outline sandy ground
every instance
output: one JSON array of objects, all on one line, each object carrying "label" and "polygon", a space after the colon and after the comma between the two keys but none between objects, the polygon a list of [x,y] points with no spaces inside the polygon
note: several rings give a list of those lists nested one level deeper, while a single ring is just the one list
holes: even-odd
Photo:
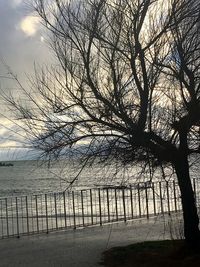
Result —
[{"label": "sandy ground", "polygon": [[170,231],[168,225],[167,218],[159,217],[161,218],[154,218],[147,221],[146,219],[125,223],[116,223],[101,227],[99,226],[76,230],[74,231],[63,231],[54,233],[23,237],[0,240],[0,267],[6,266],[5,267],[11,266],[16,267],[20,266],[41,267],[61,266],[70,267],[100,267],[102,252],[111,247],[125,245],[141,241],[151,240],[168,239],[171,237]]}]

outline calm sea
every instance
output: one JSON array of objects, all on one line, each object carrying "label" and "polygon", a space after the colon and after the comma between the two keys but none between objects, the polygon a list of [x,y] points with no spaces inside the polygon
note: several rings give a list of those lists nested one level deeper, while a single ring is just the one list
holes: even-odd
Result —
[{"label": "calm sea", "polygon": [[[141,176],[141,167],[131,166],[124,168],[121,166],[114,165],[105,167],[105,166],[99,164],[92,167],[88,167],[80,171],[80,167],[78,164],[62,160],[53,163],[49,166],[47,162],[39,161],[17,161],[11,162],[14,166],[0,166],[0,197],[6,197],[20,195],[40,194],[50,192],[57,192],[65,190],[70,186],[70,182],[78,175],[78,178],[72,186],[76,189],[88,188],[111,185],[129,185],[136,182],[149,180],[149,174],[144,172]],[[199,174],[199,166],[197,163],[192,169],[192,178],[198,178]],[[173,174],[169,172],[168,179],[173,178]],[[161,177],[161,173],[159,172],[153,176]]]},{"label": "calm sea", "polygon": [[12,161],[13,166],[0,166],[0,197],[21,195],[38,194],[50,192],[57,192],[65,190],[70,186],[71,181],[73,181],[75,177],[79,178],[72,184],[76,189],[96,187],[98,186],[105,185],[127,183],[127,181],[130,177],[130,175],[127,175],[125,171],[116,166],[115,168],[111,167],[106,168],[102,165],[98,165],[91,167],[84,168],[81,172],[79,164],[66,161],[58,161],[53,163],[49,166],[47,162],[39,161]]}]

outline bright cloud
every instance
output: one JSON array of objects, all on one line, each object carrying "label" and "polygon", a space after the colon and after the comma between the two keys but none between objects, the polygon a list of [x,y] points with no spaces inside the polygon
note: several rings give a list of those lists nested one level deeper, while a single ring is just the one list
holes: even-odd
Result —
[{"label": "bright cloud", "polygon": [[13,7],[15,7],[21,4],[23,0],[11,0],[11,3]]},{"label": "bright cloud", "polygon": [[28,36],[32,36],[36,34],[39,28],[39,24],[40,20],[38,17],[34,16],[29,16],[25,17],[21,22],[20,25],[20,29]]}]

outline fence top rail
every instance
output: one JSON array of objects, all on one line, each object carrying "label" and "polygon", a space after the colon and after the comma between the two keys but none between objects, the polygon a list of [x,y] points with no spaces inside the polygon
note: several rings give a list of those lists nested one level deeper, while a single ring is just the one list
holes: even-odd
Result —
[{"label": "fence top rail", "polygon": [[[41,197],[47,195],[45,196],[61,195],[65,193],[80,192],[88,191],[93,190],[97,190],[95,191],[102,190],[125,190],[136,189],[134,190],[140,189],[151,188],[151,187],[156,185],[157,184],[165,184],[172,185],[174,182],[177,186],[178,185],[177,181],[173,179],[173,180],[166,181],[160,180],[152,182],[150,181],[143,181],[136,183],[132,183],[125,185],[98,185],[95,187],[88,187],[80,189],[76,189],[72,187],[66,190],[54,192],[46,192],[37,194],[23,195],[16,195],[10,196],[0,197],[0,201],[5,201],[5,199],[9,199],[16,200],[16,198],[24,198],[29,197],[27,198],[36,197]],[[200,178],[194,178],[194,180],[200,180]]]}]

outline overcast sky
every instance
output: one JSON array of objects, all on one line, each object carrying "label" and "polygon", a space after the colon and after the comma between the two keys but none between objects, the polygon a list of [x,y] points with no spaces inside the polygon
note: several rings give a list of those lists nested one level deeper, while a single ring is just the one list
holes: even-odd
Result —
[{"label": "overcast sky", "polygon": [[[25,74],[31,75],[33,72],[33,67],[34,63],[43,64],[50,62],[50,54],[44,39],[44,31],[42,28],[38,18],[33,13],[30,7],[27,0],[0,0],[0,59],[6,63],[24,84],[26,84]],[[7,129],[13,127],[10,123],[3,118],[4,111],[2,101],[0,101],[1,105],[0,110],[1,114],[0,119],[0,160],[12,159],[23,154],[21,148],[20,150],[12,149],[17,143],[11,139],[13,139],[13,134]],[[11,84],[5,79],[1,77],[0,80],[1,91],[9,90]],[[0,61],[0,76],[5,76],[7,71]],[[15,84],[12,84],[12,89],[15,95],[19,93],[15,88]]]},{"label": "overcast sky", "polygon": [[0,0],[0,54],[6,62],[13,70],[13,71],[18,73],[19,75],[32,69],[34,61],[38,61],[45,62],[46,58],[47,48],[43,40],[43,37],[41,31],[41,26],[37,17],[33,13],[31,9],[28,5],[28,1],[24,0]]}]

